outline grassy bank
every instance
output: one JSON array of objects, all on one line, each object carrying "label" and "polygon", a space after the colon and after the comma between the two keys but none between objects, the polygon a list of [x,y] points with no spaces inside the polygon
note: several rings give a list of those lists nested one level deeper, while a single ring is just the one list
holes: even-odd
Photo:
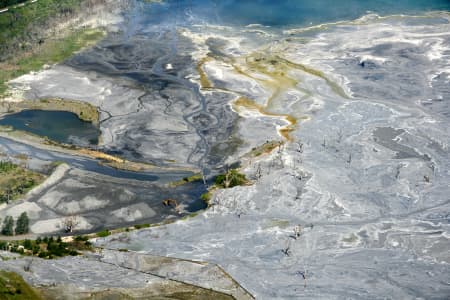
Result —
[{"label": "grassy bank", "polygon": [[255,157],[265,154],[268,154],[272,152],[274,150],[278,148],[279,150],[284,144],[284,142],[282,141],[266,141],[265,143],[259,146],[252,148],[252,149],[249,153],[245,154],[248,156]]},{"label": "grassy bank", "polygon": [[43,39],[45,31],[51,23],[50,21],[57,18],[62,20],[74,15],[78,12],[83,0],[39,0],[38,2],[32,3],[27,3],[27,5],[18,7],[10,7],[7,12],[0,14],[0,51],[4,54],[19,51],[28,50],[41,40]]},{"label": "grassy bank", "polygon": [[39,293],[26,283],[21,276],[15,273],[1,270],[0,273],[0,299],[11,300],[17,300],[21,299],[25,300],[38,300],[43,299],[39,294]]},{"label": "grassy bank", "polygon": [[75,113],[81,120],[89,122],[96,124],[99,122],[99,114],[96,107],[86,102],[76,101],[72,100],[58,99],[53,98],[53,99],[30,100],[26,100],[18,102],[5,102],[7,101],[0,102],[0,110],[9,113],[15,113],[19,112],[23,110],[32,109],[41,110],[64,111]]},{"label": "grassy bank", "polygon": [[8,112],[13,113],[28,109],[48,110],[63,111],[68,111],[76,114],[81,120],[94,123],[95,124],[99,122],[99,114],[96,107],[86,102],[76,101],[72,100],[58,99],[52,98],[54,99],[42,99],[37,101],[29,100],[25,100],[20,102],[8,103],[0,103],[0,105],[7,105]]},{"label": "grassy bank", "polygon": [[94,249],[86,236],[77,236],[70,241],[63,241],[60,237],[56,238],[50,237],[38,238],[35,240],[31,240],[1,241],[0,239],[0,249],[6,250],[28,256],[34,256],[47,259],[52,259],[67,256],[75,256],[80,254],[80,251],[91,251]]},{"label": "grassy bank", "polygon": [[6,82],[10,80],[33,71],[37,71],[47,64],[52,64],[63,61],[71,56],[77,51],[87,46],[92,45],[104,36],[104,32],[99,29],[88,29],[84,28],[73,32],[61,39],[47,41],[33,51],[26,53],[7,62],[0,63],[0,68],[2,71],[0,74],[0,95],[5,93],[7,89]]},{"label": "grassy bank", "polygon": [[12,200],[14,200],[26,194],[30,190],[44,181],[45,176],[39,173],[31,171],[10,162],[0,161],[0,203],[6,202]]},{"label": "grassy bank", "polygon": [[174,187],[176,187],[189,183],[203,180],[203,176],[202,175],[198,173],[188,177],[184,177],[183,179],[176,181],[170,183],[169,186]]}]

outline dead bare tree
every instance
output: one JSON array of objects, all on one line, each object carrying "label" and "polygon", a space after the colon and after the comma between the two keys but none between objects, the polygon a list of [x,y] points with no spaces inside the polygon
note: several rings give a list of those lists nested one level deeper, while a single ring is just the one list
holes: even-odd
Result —
[{"label": "dead bare tree", "polygon": [[173,199],[166,199],[162,202],[164,206],[172,207],[174,208],[176,212],[180,214],[181,212],[180,204],[175,200]]},{"label": "dead bare tree", "polygon": [[80,222],[78,221],[77,216],[73,215],[71,216],[69,216],[64,219],[63,224],[64,231],[67,233],[72,233],[76,226],[78,226]]},{"label": "dead bare tree", "polygon": [[290,256],[291,252],[290,249],[290,243],[289,239],[286,243],[285,248],[281,249],[281,251],[284,255],[285,253],[285,256]]},{"label": "dead bare tree", "polygon": [[260,179],[262,176],[262,171],[261,166],[259,163],[256,170],[256,179]]},{"label": "dead bare tree", "polygon": [[399,179],[401,168],[403,167],[402,164],[399,164],[396,168],[395,179]]},{"label": "dead bare tree", "polygon": [[276,152],[281,153],[284,149],[284,145],[282,141],[280,141],[279,143],[278,141],[278,145],[277,148],[278,146],[278,151]]},{"label": "dead bare tree", "polygon": [[225,175],[224,184],[225,188],[229,188],[231,183],[230,173],[227,168]]},{"label": "dead bare tree", "polygon": [[221,204],[221,200],[222,200],[220,196],[216,196],[211,199],[211,203],[210,205],[212,208],[213,212],[215,211],[215,207],[220,205]]},{"label": "dead bare tree", "polygon": [[302,232],[302,226],[299,224],[295,226],[293,230],[294,232],[294,238],[297,239],[301,236]]},{"label": "dead bare tree", "polygon": [[433,175],[435,172],[435,164],[432,162],[431,161],[429,168],[430,166],[430,168],[432,172]]},{"label": "dead bare tree", "polygon": [[337,143],[340,143],[341,142],[343,137],[343,133],[342,129],[339,129],[337,136],[338,137],[337,139]]},{"label": "dead bare tree", "polygon": [[204,186],[206,187],[207,185],[207,183],[205,175],[203,168],[201,172],[201,173]]},{"label": "dead bare tree", "polygon": [[301,276],[304,280],[304,286],[306,289],[307,284],[307,280],[306,273],[307,273],[306,269],[303,271],[299,271],[298,270],[297,275]]},{"label": "dead bare tree", "polygon": [[302,153],[303,153],[303,143],[299,143],[298,145],[297,152]]}]

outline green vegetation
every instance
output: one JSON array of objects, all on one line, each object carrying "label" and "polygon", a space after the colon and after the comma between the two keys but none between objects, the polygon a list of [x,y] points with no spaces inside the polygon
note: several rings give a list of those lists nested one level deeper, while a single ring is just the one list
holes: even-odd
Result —
[{"label": "green vegetation", "polygon": [[14,235],[14,221],[12,217],[10,216],[6,216],[3,222],[3,224],[1,232],[2,235],[10,236]]},{"label": "green vegetation", "polygon": [[24,281],[22,277],[15,273],[11,272],[4,271],[0,271],[0,299],[9,300],[37,300],[44,299],[35,290]]},{"label": "green vegetation", "polygon": [[71,241],[65,242],[59,237],[56,239],[49,237],[39,238],[35,240],[30,240],[12,241],[8,242],[4,241],[0,241],[0,249],[8,250],[12,252],[18,253],[29,256],[37,256],[41,258],[51,259],[70,255],[73,256],[80,255],[79,251],[90,251],[93,249],[91,244],[86,237],[80,236],[81,237],[76,237]]},{"label": "green vegetation", "polygon": [[56,22],[49,22],[49,20],[60,17],[62,18],[73,15],[80,10],[83,1],[77,0],[40,0],[35,3],[29,3],[25,6],[12,8],[10,7],[8,12],[0,14],[0,28],[2,29],[0,35],[0,52],[9,51],[25,50],[30,48],[29,42],[33,42],[39,44],[43,35],[42,28],[47,28]]},{"label": "green vegetation", "polygon": [[3,235],[9,236],[13,236],[14,234],[15,233],[19,235],[21,234],[25,234],[29,232],[29,220],[26,212],[23,212],[19,217],[17,221],[15,231],[14,230],[14,221],[13,217],[9,216],[6,216],[3,222],[1,233]]},{"label": "green vegetation", "polygon": [[134,225],[133,227],[138,230],[144,228],[149,228],[150,226],[150,224],[136,224],[138,225]]},{"label": "green vegetation", "polygon": [[231,188],[237,186],[245,185],[249,184],[249,181],[243,173],[239,173],[237,169],[231,169],[225,173],[216,176],[215,180],[215,184],[205,193],[200,196],[201,200],[203,200],[209,207],[212,196],[212,192],[216,189],[221,188]]},{"label": "green vegetation", "polygon": [[0,8],[8,7],[9,6],[22,3],[27,1],[29,0],[0,0]]},{"label": "green vegetation", "polygon": [[18,166],[8,161],[0,161],[0,173],[6,173],[16,169],[17,167]]},{"label": "green vegetation", "polygon": [[45,176],[39,173],[28,170],[12,163],[7,161],[0,161],[0,203],[5,202],[16,199],[25,194],[31,189],[35,186],[41,183],[45,178]]},{"label": "green vegetation", "polygon": [[111,234],[110,231],[105,229],[106,230],[103,230],[99,232],[96,234],[98,238],[99,237],[106,237],[110,235]]},{"label": "green vegetation", "polygon": [[266,153],[271,153],[274,149],[282,147],[284,143],[281,141],[266,141],[265,143],[257,147],[252,148],[252,149],[248,155],[256,157]]},{"label": "green vegetation", "polygon": [[12,54],[10,61],[0,63],[0,95],[5,93],[7,89],[6,82],[29,72],[39,70],[46,64],[51,64],[56,63],[68,58],[75,52],[87,46],[92,44],[102,38],[104,34],[101,30],[84,28],[75,31],[60,39],[51,39],[45,40],[43,33],[37,31],[47,27],[48,20],[55,17],[62,16],[66,17],[73,14],[78,10],[83,1],[77,0],[40,0],[39,2],[33,3],[29,3],[22,7],[10,8],[7,12],[0,14],[0,61],[5,58],[8,54]]},{"label": "green vegetation", "polygon": [[181,220],[185,220],[196,217],[198,214],[199,216],[199,212],[197,211],[198,212],[194,212],[184,216],[184,217],[181,218]]},{"label": "green vegetation", "polygon": [[224,174],[218,175],[215,180],[216,187],[217,186],[221,188],[231,188],[236,186],[243,185],[247,184],[248,182],[244,174],[239,173],[236,169],[233,169],[228,171]]},{"label": "green vegetation", "polygon": [[209,206],[210,204],[210,202],[212,195],[211,191],[210,191],[203,193],[200,198],[202,199],[200,200],[203,200],[206,204],[207,205]]},{"label": "green vegetation", "polygon": [[[38,71],[46,64],[53,64],[64,60],[70,57],[75,52],[101,39],[104,35],[103,31],[96,29],[80,29],[71,33],[63,39],[57,40],[51,40],[44,43],[34,52],[25,54],[18,58],[9,62],[0,64],[2,71],[0,74],[0,94],[4,94],[7,88],[6,82],[12,79],[28,73],[32,71]],[[2,16],[0,13],[0,28],[2,27],[1,20]]]},{"label": "green vegetation", "polygon": [[198,173],[188,177],[185,177],[181,180],[170,183],[170,186],[173,187],[177,187],[183,185],[187,183],[193,182],[200,181],[203,179],[202,175]]},{"label": "green vegetation", "polygon": [[81,242],[86,242],[90,239],[88,238],[90,237],[86,236],[80,235],[82,236],[76,236],[74,237],[74,241]]},{"label": "green vegetation", "polygon": [[29,219],[26,212],[23,212],[19,217],[17,220],[16,224],[15,233],[16,235],[25,234],[29,232]]},{"label": "green vegetation", "polygon": [[23,153],[19,153],[19,154],[14,155],[14,158],[19,159],[25,161],[29,159],[29,156],[28,155]]},{"label": "green vegetation", "polygon": [[38,101],[34,100],[25,100],[18,102],[0,102],[0,108],[2,108],[9,113],[14,113],[19,112],[26,109],[45,110],[60,111],[66,111],[74,113],[82,120],[88,122],[98,123],[99,119],[99,114],[96,107],[86,102],[63,99],[58,99],[55,98],[51,99],[42,99]]},{"label": "green vegetation", "polygon": [[196,287],[197,288],[193,291],[189,291],[171,292],[167,293],[164,298],[169,299],[179,299],[190,300],[205,299],[224,300],[228,300],[235,299],[235,298],[231,296],[221,292],[215,291],[211,289],[210,290]]}]

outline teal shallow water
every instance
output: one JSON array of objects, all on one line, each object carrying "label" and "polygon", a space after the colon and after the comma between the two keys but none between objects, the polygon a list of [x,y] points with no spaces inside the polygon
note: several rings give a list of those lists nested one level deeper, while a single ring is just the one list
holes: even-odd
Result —
[{"label": "teal shallow water", "polygon": [[18,113],[5,116],[3,119],[0,119],[0,125],[6,125],[11,126],[18,130],[26,131],[41,136],[46,136],[52,140],[63,143],[67,143],[85,146],[98,143],[98,139],[100,132],[98,128],[91,123],[82,121],[73,113],[62,111],[26,110]]},{"label": "teal shallow water", "polygon": [[403,0],[373,0],[369,1],[355,0],[345,0],[341,1],[325,0],[260,0],[256,1],[244,0],[229,0],[225,1],[209,0],[167,0],[162,4],[146,4],[145,8],[139,10],[139,15],[144,15],[143,22],[155,24],[184,24],[189,23],[196,24],[204,22],[225,25],[238,25],[259,24],[276,27],[297,25],[302,26],[319,24],[329,22],[354,19],[369,13],[375,13],[381,15],[404,14],[421,14],[428,11],[442,10],[446,11],[450,10],[450,0],[417,0],[413,1]]}]

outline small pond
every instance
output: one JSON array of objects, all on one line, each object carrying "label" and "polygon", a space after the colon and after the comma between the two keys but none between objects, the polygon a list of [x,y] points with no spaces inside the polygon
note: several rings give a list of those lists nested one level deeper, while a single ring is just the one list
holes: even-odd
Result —
[{"label": "small pond", "polygon": [[0,120],[0,125],[8,125],[13,127],[14,129],[29,132],[41,136],[46,136],[50,139],[57,142],[77,145],[82,146],[94,145],[98,143],[98,138],[101,132],[98,128],[90,122],[86,122],[78,118],[76,114],[70,112],[62,111],[28,110],[25,110],[18,113],[8,115],[1,119]]}]

